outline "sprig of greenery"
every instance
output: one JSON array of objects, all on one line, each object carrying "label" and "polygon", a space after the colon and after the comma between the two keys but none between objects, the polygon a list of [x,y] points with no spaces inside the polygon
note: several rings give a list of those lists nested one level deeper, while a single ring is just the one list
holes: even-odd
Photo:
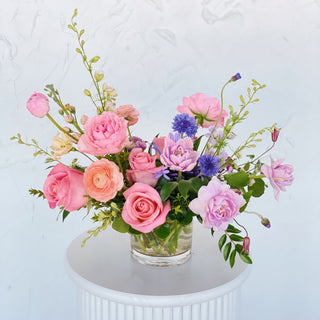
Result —
[{"label": "sprig of greenery", "polygon": [[36,189],[32,189],[34,188],[30,189],[29,188],[29,193],[34,196],[38,196],[36,197],[41,198],[45,199],[45,197],[43,191]]}]

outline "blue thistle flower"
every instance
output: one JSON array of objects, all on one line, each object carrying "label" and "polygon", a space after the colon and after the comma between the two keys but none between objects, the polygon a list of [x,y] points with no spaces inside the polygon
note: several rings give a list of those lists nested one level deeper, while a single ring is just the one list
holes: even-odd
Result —
[{"label": "blue thistle flower", "polygon": [[185,133],[188,137],[192,137],[196,134],[198,127],[197,128],[196,120],[192,117],[191,117],[186,113],[182,113],[184,114],[179,114],[174,117],[172,125],[173,130],[179,133],[179,134],[183,134]]},{"label": "blue thistle flower", "polygon": [[211,177],[215,175],[219,172],[219,166],[220,158],[218,157],[214,157],[207,154],[204,155],[200,157],[199,158],[199,164],[202,174],[205,176]]}]

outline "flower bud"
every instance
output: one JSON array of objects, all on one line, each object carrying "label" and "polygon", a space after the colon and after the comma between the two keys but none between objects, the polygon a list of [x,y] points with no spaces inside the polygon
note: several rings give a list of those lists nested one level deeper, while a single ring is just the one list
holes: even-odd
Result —
[{"label": "flower bud", "polygon": [[86,125],[85,124],[87,121],[89,117],[86,115],[82,115],[80,121],[82,125]]},{"label": "flower bud", "polygon": [[74,121],[74,119],[72,115],[68,115],[64,117],[64,120],[68,123],[73,123]]},{"label": "flower bud", "polygon": [[241,79],[241,77],[240,73],[239,73],[235,74],[235,75],[231,77],[231,81],[236,81],[240,79]]},{"label": "flower bud", "polygon": [[277,141],[279,135],[280,129],[274,128],[274,130],[271,134],[272,141],[275,142]]},{"label": "flower bud", "polygon": [[29,99],[27,102],[27,108],[30,112],[33,115],[40,118],[44,117],[49,111],[49,103],[48,98],[44,95],[40,93],[34,93]]},{"label": "flower bud", "polygon": [[75,111],[75,107],[70,105],[71,104],[66,104],[65,107],[65,109],[71,112],[72,113],[76,112]]},{"label": "flower bud", "polygon": [[261,224],[268,228],[272,227],[271,226],[271,224],[268,218],[263,217],[261,220]]},{"label": "flower bud", "polygon": [[243,252],[247,254],[249,254],[250,240],[250,238],[248,237],[244,237],[243,242],[243,248],[242,246],[241,252]]}]

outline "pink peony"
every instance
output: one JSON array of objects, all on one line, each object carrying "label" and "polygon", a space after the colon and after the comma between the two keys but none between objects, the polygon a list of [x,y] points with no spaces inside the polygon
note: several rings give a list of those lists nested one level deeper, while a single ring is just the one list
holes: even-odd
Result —
[{"label": "pink peony", "polygon": [[83,180],[83,173],[77,170],[67,167],[60,163],[58,163],[50,172],[44,184],[43,189],[44,194],[49,203],[49,207],[52,209],[58,206],[63,206],[65,210],[70,211],[68,212],[77,210],[82,207],[87,203],[88,199],[85,195],[87,195]]},{"label": "pink peony", "polygon": [[120,152],[123,148],[129,144],[129,140],[127,134],[127,125],[128,121],[112,112],[113,111],[108,111],[96,116],[89,118],[86,122],[84,126],[84,133],[78,142],[78,148],[80,152],[87,153],[91,154],[95,156],[103,156],[107,154],[114,154]]},{"label": "pink peony", "polygon": [[[207,128],[214,125],[218,119],[221,109],[220,101],[216,98],[211,98],[202,93],[192,94],[190,97],[183,97],[183,105],[178,106],[177,109],[180,113],[186,113],[193,117],[197,120],[197,124],[202,127]],[[228,116],[228,113],[223,109],[221,117],[217,126],[217,128],[222,127],[224,123],[224,119]]]},{"label": "pink peony", "polygon": [[49,103],[48,98],[44,95],[40,93],[34,93],[29,99],[27,102],[27,108],[30,112],[33,115],[40,118],[44,117],[49,111]]},{"label": "pink peony", "polygon": [[165,140],[163,151],[160,157],[161,162],[172,170],[181,171],[189,171],[193,169],[197,163],[197,160],[199,156],[199,152],[193,150],[193,143],[192,138],[180,139],[176,142],[169,137],[166,137]]},{"label": "pink peony", "polygon": [[122,105],[116,109],[116,114],[121,117],[124,117],[128,122],[129,126],[131,126],[137,123],[140,114],[139,113],[132,105]]},{"label": "pink peony", "polygon": [[114,198],[119,190],[121,190],[124,184],[123,181],[123,176],[118,167],[115,163],[106,159],[101,159],[96,161],[86,168],[84,175],[84,183],[88,194],[93,198],[97,200],[102,202],[106,202]]},{"label": "pink peony", "polygon": [[145,152],[140,148],[134,148],[130,153],[129,157],[129,161],[131,169],[126,170],[127,178],[129,183],[138,182],[144,183],[154,187],[156,186],[158,179],[154,178],[154,174],[162,170],[164,166],[156,167],[156,156],[152,156]]},{"label": "pink peony", "polygon": [[198,197],[190,202],[189,207],[194,213],[200,215],[203,220],[203,226],[206,228],[212,228],[216,231],[222,231],[227,229],[229,223],[235,216],[239,214],[239,210],[246,202],[242,196],[231,190],[229,185],[220,181],[217,177],[213,177],[207,186],[201,187],[198,193]]},{"label": "pink peony", "polygon": [[122,215],[123,220],[127,223],[134,229],[140,231],[144,233],[148,233],[158,226],[162,225],[166,221],[166,217],[168,213],[171,209],[170,201],[166,201],[165,205],[163,205],[159,194],[155,189],[148,185],[143,183],[136,183],[128,189],[123,193],[125,197],[126,201],[123,206]]},{"label": "pink peony", "polygon": [[291,185],[293,181],[293,177],[292,174],[293,170],[293,166],[289,165],[281,165],[284,159],[274,161],[271,156],[271,166],[266,165],[264,164],[261,168],[262,173],[269,179],[270,183],[273,188],[274,192],[274,195],[277,201],[279,198],[279,194],[280,190],[282,191],[286,191],[285,187]]}]

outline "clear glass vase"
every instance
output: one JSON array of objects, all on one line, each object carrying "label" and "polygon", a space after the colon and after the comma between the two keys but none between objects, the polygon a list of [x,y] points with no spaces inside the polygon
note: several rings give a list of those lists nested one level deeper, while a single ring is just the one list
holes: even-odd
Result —
[{"label": "clear glass vase", "polygon": [[190,258],[192,242],[192,222],[188,225],[183,226],[177,223],[177,220],[169,223],[170,227],[167,238],[159,237],[155,231],[146,234],[142,233],[141,234],[131,235],[131,249],[132,257],[140,263],[145,265],[158,266],[171,266],[183,264]]}]

